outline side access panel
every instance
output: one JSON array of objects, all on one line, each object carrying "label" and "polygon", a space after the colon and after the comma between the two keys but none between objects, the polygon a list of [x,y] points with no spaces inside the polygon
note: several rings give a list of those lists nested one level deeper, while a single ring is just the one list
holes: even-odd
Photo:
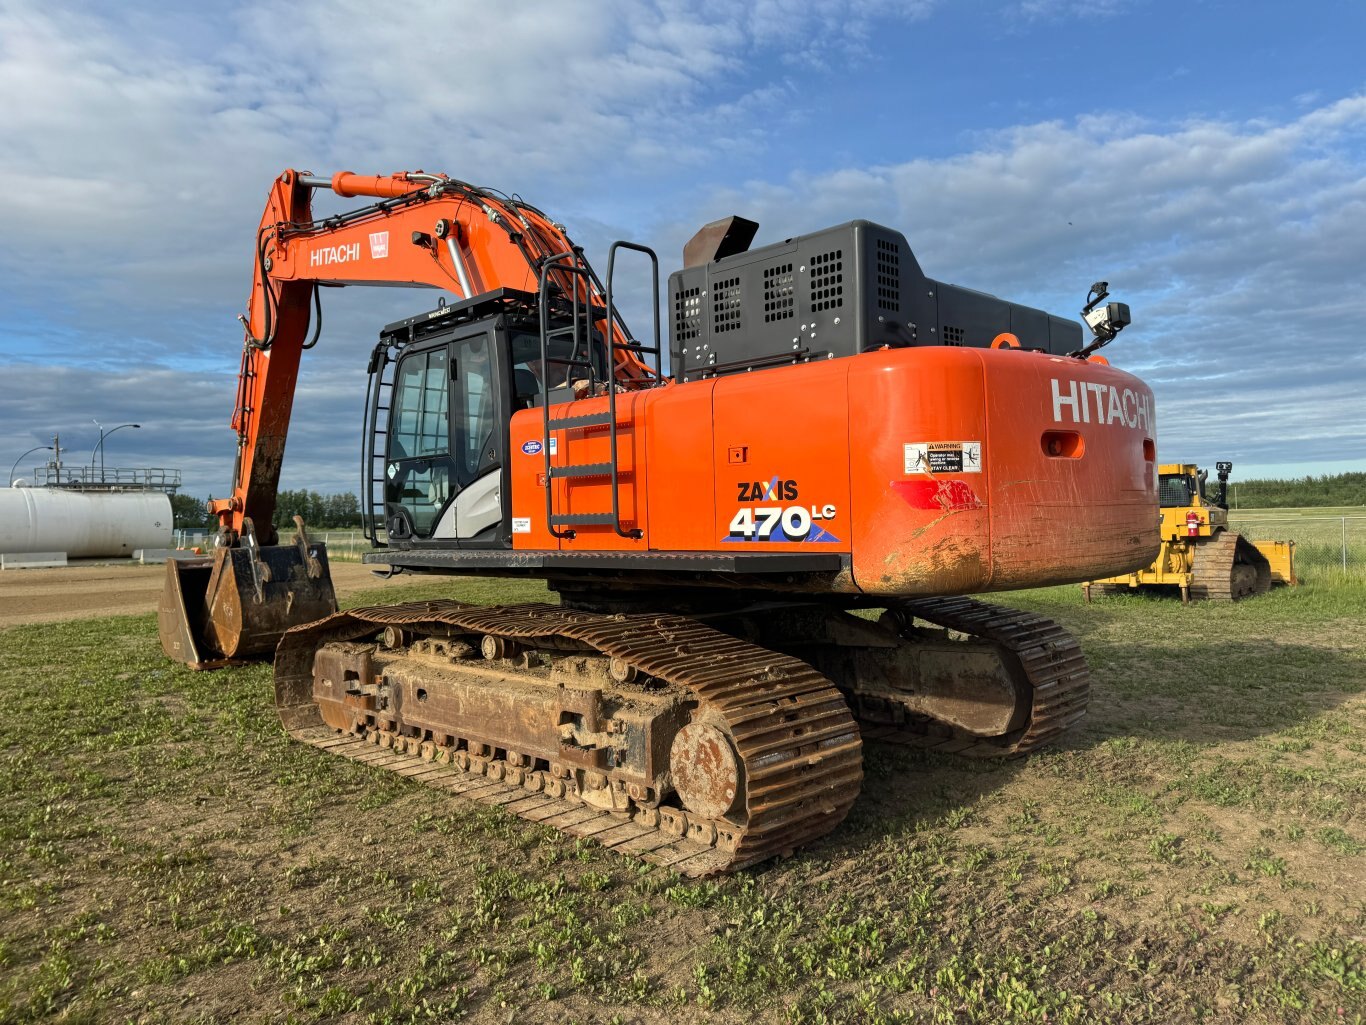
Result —
[{"label": "side access panel", "polygon": [[652,391],[646,407],[647,460],[652,469],[649,477],[650,549],[661,551],[712,551],[719,547],[714,527],[716,512],[716,467],[714,460],[713,396],[716,382],[712,380],[685,385],[670,385]]},{"label": "side access panel", "polygon": [[716,502],[710,547],[762,550],[844,553],[850,552],[850,410],[845,383],[853,358],[786,368],[777,368],[722,378],[713,391],[714,440],[712,454],[716,475]]}]

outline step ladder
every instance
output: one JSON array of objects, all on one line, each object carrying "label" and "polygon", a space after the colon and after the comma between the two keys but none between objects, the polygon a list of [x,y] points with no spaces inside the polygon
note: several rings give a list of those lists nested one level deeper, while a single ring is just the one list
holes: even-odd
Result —
[{"label": "step ladder", "polygon": [[[606,387],[608,406],[606,412],[559,417],[550,416],[549,373],[542,371],[540,396],[543,413],[542,447],[546,485],[546,524],[555,537],[572,541],[579,526],[611,526],[618,536],[638,541],[644,534],[640,528],[625,529],[621,522],[620,487],[622,477],[635,475],[620,468],[616,378],[617,355],[623,351],[653,358],[651,387],[662,383],[658,257],[649,247],[619,240],[610,247],[606,288],[584,259],[581,246],[546,259],[540,269],[538,295],[542,368],[554,364],[587,369],[591,395],[596,393],[598,381],[591,342],[594,320],[604,320],[608,359]],[[652,272],[653,345],[645,345],[630,338],[624,322],[615,311],[612,294],[616,255],[621,248],[649,256]],[[551,466],[551,440],[555,430],[587,428],[606,425],[609,438],[609,461]],[[555,510],[555,479],[610,478],[611,511],[572,513]],[[571,295],[569,324],[550,328],[549,277],[555,272]],[[587,352],[587,359],[550,358],[550,344],[554,339],[570,338],[570,353]],[[592,297],[603,297],[605,307],[592,303]]]}]

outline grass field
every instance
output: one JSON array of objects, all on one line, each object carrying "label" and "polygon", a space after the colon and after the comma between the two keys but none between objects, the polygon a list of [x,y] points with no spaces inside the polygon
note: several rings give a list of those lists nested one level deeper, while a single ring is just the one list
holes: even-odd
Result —
[{"label": "grass field", "polygon": [[[1366,585],[1315,583],[1235,606],[1181,606],[1178,601],[1131,596],[1083,604],[1075,587],[1007,595],[1005,601],[1056,617],[1081,637],[1096,676],[1091,716],[1057,750],[1000,765],[868,744],[864,792],[844,828],[793,858],[719,880],[693,882],[391,775],[285,742],[273,712],[267,666],[195,675],[162,659],[151,615],[9,629],[0,641],[0,1021],[133,1022],[1006,1022],[1363,1022],[1366,997]],[[482,602],[544,596],[539,586],[442,581],[384,593],[385,601],[448,594]]]}]

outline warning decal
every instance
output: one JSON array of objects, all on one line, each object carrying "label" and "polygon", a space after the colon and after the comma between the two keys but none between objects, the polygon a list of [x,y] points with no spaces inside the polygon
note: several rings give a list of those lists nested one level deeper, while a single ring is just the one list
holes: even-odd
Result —
[{"label": "warning decal", "polygon": [[940,442],[908,443],[904,444],[904,472],[908,474],[917,473],[939,474],[944,473],[981,473],[981,443],[977,441],[961,442]]}]

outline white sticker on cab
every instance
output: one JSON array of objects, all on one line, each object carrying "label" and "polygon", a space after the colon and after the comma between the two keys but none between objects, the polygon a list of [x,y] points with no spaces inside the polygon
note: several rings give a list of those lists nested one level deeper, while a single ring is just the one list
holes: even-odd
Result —
[{"label": "white sticker on cab", "polygon": [[531,519],[528,517],[514,517],[512,520],[512,532],[515,534],[527,534],[531,532]]}]

